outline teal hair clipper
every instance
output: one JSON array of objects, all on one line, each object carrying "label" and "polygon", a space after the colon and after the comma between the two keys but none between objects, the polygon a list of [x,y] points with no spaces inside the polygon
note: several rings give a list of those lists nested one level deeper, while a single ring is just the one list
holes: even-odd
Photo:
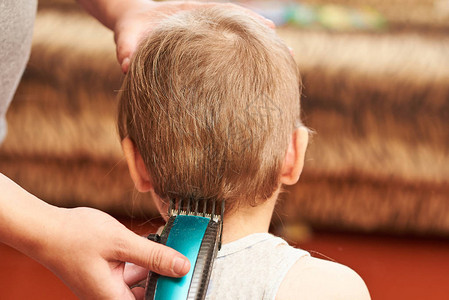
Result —
[{"label": "teal hair clipper", "polygon": [[175,299],[205,299],[206,294],[214,260],[221,245],[221,238],[223,222],[224,206],[224,201],[219,202],[210,200],[179,200],[171,199],[169,205],[169,218],[161,234],[157,235],[152,234],[148,238],[166,245],[176,250],[186,256],[189,260],[191,264],[191,268],[188,274],[181,278],[172,278],[160,275],[150,271],[147,278],[145,288],[145,300],[156,299],[160,300]]}]

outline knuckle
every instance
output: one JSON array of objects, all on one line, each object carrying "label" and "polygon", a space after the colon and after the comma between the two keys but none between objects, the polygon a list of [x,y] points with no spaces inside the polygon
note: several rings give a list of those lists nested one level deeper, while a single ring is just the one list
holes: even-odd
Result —
[{"label": "knuckle", "polygon": [[120,239],[116,239],[114,240],[115,244],[115,257],[121,261],[126,261],[127,255],[127,254],[129,251],[129,247],[125,240]]},{"label": "knuckle", "polygon": [[147,264],[154,272],[159,273],[163,270],[163,266],[164,256],[163,249],[160,247],[154,247],[148,257],[148,261]]}]

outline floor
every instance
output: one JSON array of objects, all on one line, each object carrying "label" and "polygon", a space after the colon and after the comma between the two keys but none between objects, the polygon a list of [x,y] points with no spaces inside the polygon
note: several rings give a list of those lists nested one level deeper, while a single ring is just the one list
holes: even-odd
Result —
[{"label": "floor", "polygon": [[[436,239],[398,238],[386,236],[364,235],[337,233],[316,232],[306,241],[300,242],[300,247],[311,252],[314,256],[331,259],[349,266],[358,272],[364,279],[371,293],[372,299],[392,300],[405,299],[449,299],[449,240]],[[55,276],[49,271],[34,261],[7,246],[0,244],[0,299],[10,300],[31,298],[35,300],[44,299],[48,300],[59,299],[76,299],[69,289]],[[123,220],[126,226],[139,233],[151,228],[154,224],[144,224],[140,221]]]}]

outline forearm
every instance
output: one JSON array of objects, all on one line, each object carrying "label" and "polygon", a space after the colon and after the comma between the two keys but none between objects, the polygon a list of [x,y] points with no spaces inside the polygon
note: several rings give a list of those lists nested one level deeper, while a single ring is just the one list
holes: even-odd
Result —
[{"label": "forearm", "polygon": [[50,233],[54,227],[56,212],[59,208],[47,204],[23,189],[7,177],[0,173],[0,241],[38,260],[39,260],[39,255],[47,242]]},{"label": "forearm", "polygon": [[94,17],[99,20],[102,24],[112,30],[115,30],[115,26],[122,13],[126,11],[133,6],[138,6],[142,3],[148,4],[154,1],[146,0],[77,0],[78,3],[89,13]]}]

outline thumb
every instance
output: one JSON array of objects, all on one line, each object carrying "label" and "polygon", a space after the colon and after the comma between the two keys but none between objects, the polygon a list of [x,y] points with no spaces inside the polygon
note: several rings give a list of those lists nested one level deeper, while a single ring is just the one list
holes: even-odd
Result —
[{"label": "thumb", "polygon": [[153,242],[136,234],[132,233],[121,243],[120,250],[116,252],[119,256],[115,259],[126,262],[130,262],[155,272],[159,274],[171,277],[180,277],[186,275],[190,268],[190,263],[187,258],[175,250],[164,245]]}]

